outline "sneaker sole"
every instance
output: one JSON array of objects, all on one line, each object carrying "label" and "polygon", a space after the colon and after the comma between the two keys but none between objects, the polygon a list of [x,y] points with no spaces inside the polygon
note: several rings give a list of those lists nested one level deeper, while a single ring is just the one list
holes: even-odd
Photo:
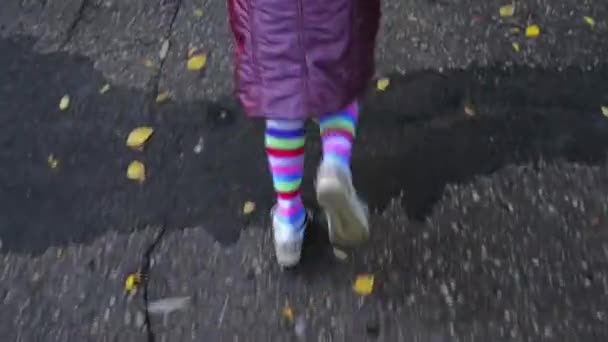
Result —
[{"label": "sneaker sole", "polygon": [[275,244],[275,249],[276,259],[279,266],[283,268],[290,268],[296,266],[300,261],[301,257],[301,253],[296,253],[298,254],[288,252],[286,251],[281,251]]},{"label": "sneaker sole", "polygon": [[[273,245],[274,243],[276,261],[281,268],[290,268],[295,266],[300,263],[302,249],[303,239],[298,241],[298,240],[293,241],[287,244],[283,247],[281,247],[274,237],[274,231],[273,233]],[[313,214],[307,211],[306,221],[304,223],[304,230],[308,226],[310,222]],[[275,216],[274,215],[274,207],[271,211],[271,217]]]},{"label": "sneaker sole", "polygon": [[319,205],[326,211],[330,242],[333,244],[345,247],[354,247],[368,240],[369,236],[369,229],[367,215],[365,210],[358,199],[353,199],[349,192],[346,191],[345,186],[341,184],[337,178],[317,179],[317,198]]}]

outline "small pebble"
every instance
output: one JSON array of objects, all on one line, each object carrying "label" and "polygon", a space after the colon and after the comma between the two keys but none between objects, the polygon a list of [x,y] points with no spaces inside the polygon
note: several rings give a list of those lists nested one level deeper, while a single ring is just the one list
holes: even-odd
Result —
[{"label": "small pebble", "polygon": [[204,141],[203,137],[200,137],[198,141],[193,150],[193,151],[195,154],[199,154],[203,151],[204,147]]}]

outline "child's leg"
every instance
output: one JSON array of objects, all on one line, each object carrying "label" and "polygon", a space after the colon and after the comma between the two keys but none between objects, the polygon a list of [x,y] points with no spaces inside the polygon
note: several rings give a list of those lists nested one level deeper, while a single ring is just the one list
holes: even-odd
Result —
[{"label": "child's leg", "polygon": [[274,219],[278,221],[282,227],[286,227],[295,230],[300,230],[303,226],[306,219],[306,212],[301,199],[300,192],[304,166],[305,122],[298,120],[268,120],[265,135],[265,144],[275,191],[277,195],[277,205]]},{"label": "child's leg", "polygon": [[323,162],[330,162],[342,167],[350,173],[350,163],[353,140],[355,136],[358,118],[358,104],[354,102],[343,110],[335,113],[327,114],[321,117],[319,122],[323,147]]},{"label": "child's leg", "polygon": [[316,187],[317,199],[327,216],[329,235],[331,242],[338,245],[349,246],[359,245],[369,237],[369,225],[367,208],[357,195],[352,183],[350,164],[352,146],[356,130],[358,115],[358,104],[354,102],[342,111],[325,115],[320,118],[320,125],[323,148],[323,160],[319,168]]}]

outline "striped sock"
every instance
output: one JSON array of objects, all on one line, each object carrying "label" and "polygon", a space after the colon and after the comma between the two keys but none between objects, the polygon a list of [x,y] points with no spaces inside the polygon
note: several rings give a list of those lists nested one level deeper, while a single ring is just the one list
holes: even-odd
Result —
[{"label": "striped sock", "polygon": [[306,213],[300,195],[300,188],[303,176],[304,162],[304,152],[305,136],[304,121],[296,120],[267,120],[266,124],[265,141],[266,150],[273,179],[273,183],[277,196],[277,204],[276,218],[285,225],[297,229],[303,227],[306,217]]},{"label": "striped sock", "polygon": [[333,162],[343,167],[350,172],[350,163],[352,146],[356,131],[358,115],[358,105],[356,101],[343,110],[335,113],[323,115],[320,119],[319,123],[320,127],[323,149],[323,161]]}]

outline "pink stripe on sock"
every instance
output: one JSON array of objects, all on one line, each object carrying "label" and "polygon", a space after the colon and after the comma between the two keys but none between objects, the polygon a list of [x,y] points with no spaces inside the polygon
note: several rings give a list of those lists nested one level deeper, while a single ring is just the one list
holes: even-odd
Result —
[{"label": "pink stripe on sock", "polygon": [[301,156],[293,157],[277,157],[269,156],[268,158],[271,165],[289,166],[302,164],[304,161],[304,155],[299,155]]},{"label": "pink stripe on sock", "polygon": [[350,155],[351,151],[351,147],[349,146],[345,146],[341,144],[334,144],[330,142],[327,142],[323,149],[324,153],[332,153],[336,154],[345,155],[345,156]]},{"label": "pink stripe on sock", "polygon": [[271,172],[274,174],[293,174],[301,172],[302,168],[302,164],[299,164],[295,165],[271,165]]},{"label": "pink stripe on sock", "polygon": [[331,137],[343,137],[349,140],[351,142],[354,138],[353,134],[349,131],[344,129],[337,129],[331,128],[333,129],[328,129],[322,132],[321,135],[323,139],[325,139]]}]

